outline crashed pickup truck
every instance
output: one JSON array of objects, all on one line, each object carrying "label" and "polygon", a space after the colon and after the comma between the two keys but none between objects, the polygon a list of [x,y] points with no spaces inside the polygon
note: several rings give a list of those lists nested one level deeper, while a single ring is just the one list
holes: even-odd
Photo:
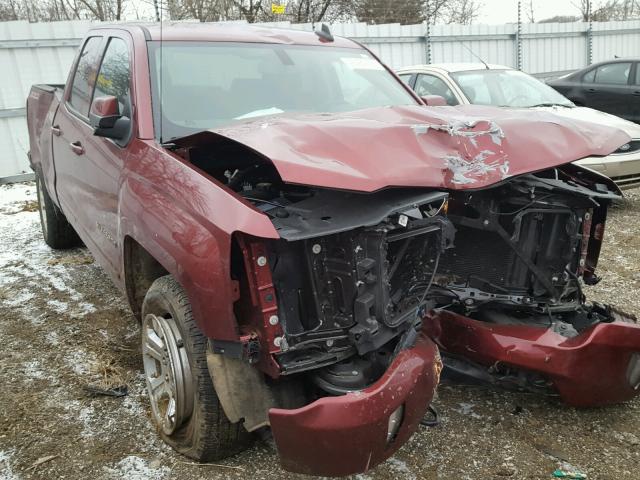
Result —
[{"label": "crashed pickup truck", "polygon": [[612,180],[570,163],[583,157],[607,155],[630,140],[624,132],[538,112],[507,111],[489,107],[428,107],[363,46],[327,32],[300,32],[231,25],[185,24],[96,26],[86,35],[65,85],[34,85],[27,100],[31,166],[35,170],[44,240],[54,249],[84,243],[127,297],[142,326],[142,355],[153,420],[162,438],[177,451],[202,462],[223,458],[244,449],[255,435],[272,435],[283,465],[290,471],[337,476],[369,470],[394,453],[416,431],[432,400],[442,368],[441,351],[451,370],[512,386],[555,394],[578,406],[620,402],[637,394],[640,376],[640,331],[630,318],[605,305],[587,303],[581,285],[597,282],[595,268],[604,232],[607,207],[621,195]]}]

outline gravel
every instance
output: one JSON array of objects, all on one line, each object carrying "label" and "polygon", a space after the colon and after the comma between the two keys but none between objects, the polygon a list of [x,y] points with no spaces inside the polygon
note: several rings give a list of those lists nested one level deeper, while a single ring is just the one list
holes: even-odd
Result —
[{"label": "gravel", "polygon": [[[152,427],[139,354],[139,328],[123,298],[84,247],[62,252],[53,251],[42,242],[33,183],[0,186],[0,427],[0,480],[42,478],[91,479],[280,479],[299,478],[280,469],[273,447],[257,441],[249,451],[214,465],[196,465],[161,443]],[[441,385],[435,404],[441,415],[441,426],[421,429],[392,459],[356,479],[468,479],[503,478],[533,479],[548,478],[557,467],[576,468],[597,479],[637,479],[640,460],[640,400],[607,408],[578,410],[541,397],[459,385]],[[599,270],[604,280],[595,287],[584,287],[588,297],[616,305],[633,314],[640,315],[640,237],[640,190],[628,191],[626,200],[611,210]],[[122,398],[88,397],[82,388],[87,384],[104,386],[128,385],[129,395]]]}]

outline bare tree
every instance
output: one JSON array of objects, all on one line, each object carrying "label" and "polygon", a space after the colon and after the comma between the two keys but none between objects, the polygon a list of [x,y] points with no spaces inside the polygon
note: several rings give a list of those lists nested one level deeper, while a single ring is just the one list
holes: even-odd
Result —
[{"label": "bare tree", "polygon": [[470,25],[476,20],[479,15],[481,6],[477,0],[456,0],[447,2],[441,11],[440,16],[445,23],[454,24]]},{"label": "bare tree", "polygon": [[168,0],[164,7],[166,12],[171,20],[198,20],[202,22],[215,22],[227,20],[237,20],[242,18],[238,8],[235,4],[235,0]]},{"label": "bare tree", "polygon": [[123,0],[80,0],[80,2],[90,13],[90,17],[102,21],[118,21],[122,19],[123,7]]},{"label": "bare tree", "polygon": [[535,19],[534,4],[533,0],[529,0],[529,2],[527,6],[527,15],[529,23],[535,23]]},{"label": "bare tree", "polygon": [[393,2],[386,0],[361,0],[355,3],[355,14],[358,20],[370,24],[398,23],[403,24],[414,24],[423,22],[427,17],[425,0],[397,0]]},{"label": "bare tree", "polygon": [[19,20],[21,16],[21,12],[17,1],[13,0],[0,0],[0,21],[12,21]]},{"label": "bare tree", "polygon": [[105,21],[115,21],[123,19],[125,0],[0,0],[0,21],[15,20],[26,20],[30,22],[82,19],[93,19]]},{"label": "bare tree", "polygon": [[537,23],[567,23],[576,22],[581,20],[581,18],[577,16],[563,15],[559,15],[557,16],[551,17],[544,19],[541,20]]},{"label": "bare tree", "polygon": [[594,21],[606,21],[627,20],[640,18],[640,0],[604,0],[600,1],[592,0],[579,0],[572,3],[580,12],[583,21],[588,21],[588,17],[589,5],[591,10],[591,19]]},{"label": "bare tree", "polygon": [[397,0],[393,3],[386,0],[357,0],[354,4],[354,14],[359,21],[378,24],[387,23],[415,24],[427,21],[432,24],[439,23],[471,24],[478,17],[481,4],[476,0],[419,0]]},{"label": "bare tree", "polygon": [[331,22],[343,19],[348,19],[352,13],[353,7],[351,2],[343,0],[294,0],[288,3],[286,14],[288,20],[298,23],[311,23],[324,21]]}]

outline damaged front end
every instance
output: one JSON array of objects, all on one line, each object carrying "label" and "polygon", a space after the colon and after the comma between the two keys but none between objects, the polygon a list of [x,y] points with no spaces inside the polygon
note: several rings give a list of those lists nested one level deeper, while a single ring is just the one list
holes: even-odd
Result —
[{"label": "damaged front end", "polygon": [[[365,471],[389,457],[416,430],[431,401],[441,373],[440,351],[450,371],[505,386],[561,396],[573,405],[594,405],[625,400],[636,394],[640,378],[640,330],[631,318],[609,307],[586,302],[582,287],[599,281],[595,272],[608,206],[621,196],[615,184],[605,177],[567,162],[592,154],[606,154],[627,139],[616,132],[582,129],[545,122],[537,128],[545,140],[532,141],[522,117],[510,117],[501,122],[428,119],[419,109],[407,107],[372,111],[365,120],[350,115],[244,124],[219,132],[207,132],[176,141],[171,149],[271,220],[279,239],[263,239],[235,233],[230,264],[240,342],[210,341],[209,366],[218,395],[230,421],[241,421],[250,432],[270,426],[284,466],[292,471],[322,475],[344,475]],[[348,145],[346,137],[362,147],[376,135],[387,140],[372,151]],[[388,160],[400,151],[402,162]],[[540,155],[540,168],[530,156]]]},{"label": "damaged front end", "polygon": [[278,400],[273,402],[268,421],[285,467],[291,471],[327,475],[344,475],[368,470],[391,455],[417,428],[433,397],[442,367],[437,347],[422,331],[422,316],[434,306],[424,295],[436,272],[437,259],[453,241],[454,228],[444,215],[448,194],[415,190],[389,190],[371,195],[314,189],[265,198],[266,182],[261,182],[262,194],[249,189],[241,193],[251,198],[271,219],[282,239],[270,241],[240,237],[239,243],[248,279],[256,278],[254,293],[249,281],[240,285],[240,298],[254,297],[253,313],[246,311],[247,303],[238,302],[239,327],[259,334],[253,337],[255,348],[249,347],[249,361],[269,375]]},{"label": "damaged front end", "polygon": [[512,179],[502,185],[478,191],[454,194],[450,199],[448,217],[456,227],[455,246],[444,255],[429,296],[438,306],[426,316],[427,330],[441,348],[448,373],[514,389],[561,396],[564,401],[574,406],[593,406],[625,401],[638,394],[640,376],[637,357],[640,350],[640,329],[634,318],[606,305],[588,302],[583,292],[583,284],[592,285],[601,280],[594,273],[602,242],[608,205],[619,197],[617,189],[609,182],[577,167],[569,165]]}]

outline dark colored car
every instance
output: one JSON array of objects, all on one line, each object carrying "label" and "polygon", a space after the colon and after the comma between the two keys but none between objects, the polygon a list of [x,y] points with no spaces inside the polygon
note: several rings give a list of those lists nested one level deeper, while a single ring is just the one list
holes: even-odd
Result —
[{"label": "dark colored car", "polygon": [[547,81],[547,83],[577,105],[589,107],[618,116],[640,124],[640,59],[617,59],[593,64],[585,68],[559,78]]},{"label": "dark colored car", "polygon": [[[439,111],[428,107],[369,51],[353,41],[311,33],[231,25],[182,24],[164,27],[133,25],[95,27],[86,35],[65,85],[33,85],[27,101],[31,164],[36,174],[43,236],[54,249],[73,246],[81,239],[125,295],[142,324],[142,356],[153,418],[160,436],[178,452],[203,462],[232,455],[249,445],[253,432],[271,433],[285,469],[320,475],[344,475],[369,470],[394,453],[415,432],[433,397],[442,365],[436,340],[451,358],[473,353],[473,365],[504,381],[517,380],[524,387],[554,391],[573,404],[592,405],[622,401],[638,394],[640,328],[609,309],[585,302],[580,280],[593,281],[608,207],[621,193],[609,178],[569,163],[588,156],[606,156],[630,140],[622,131],[538,112],[534,115],[476,106]],[[491,355],[502,355],[499,369]],[[474,341],[473,350],[460,343]]]}]

